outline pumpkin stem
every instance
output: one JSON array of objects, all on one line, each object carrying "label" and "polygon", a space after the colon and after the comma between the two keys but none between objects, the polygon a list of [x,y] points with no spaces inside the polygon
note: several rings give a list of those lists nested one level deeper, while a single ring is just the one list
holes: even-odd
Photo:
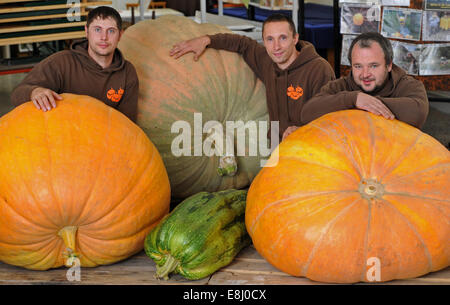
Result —
[{"label": "pumpkin stem", "polygon": [[[225,140],[226,146],[224,147],[223,139],[224,137],[223,130],[223,126],[218,122],[213,122],[206,131],[208,135],[207,141],[209,145],[207,145],[204,147],[206,155],[209,156],[213,155],[220,156],[219,160],[219,164],[217,169],[217,173],[221,176],[234,176],[236,173],[238,168],[236,158],[234,155],[234,138],[228,134],[225,135]],[[214,148],[212,147],[212,143],[214,143]]]},{"label": "pumpkin stem", "polygon": [[368,200],[372,200],[376,198],[378,199],[382,198],[385,192],[384,187],[384,185],[373,179],[362,179],[362,180],[359,185],[358,190],[362,196],[364,198]]},{"label": "pumpkin stem", "polygon": [[219,158],[219,166],[217,169],[218,174],[221,176],[233,176],[236,174],[237,170],[237,165],[236,158],[233,156],[225,156]]},{"label": "pumpkin stem", "polygon": [[165,262],[162,266],[156,266],[156,272],[155,277],[158,278],[164,278],[162,279],[167,280],[169,279],[168,275],[172,272],[178,267],[179,263],[180,262],[171,255],[169,253]]},{"label": "pumpkin stem", "polygon": [[71,267],[74,263],[76,258],[80,256],[75,252],[76,246],[76,233],[78,228],[75,226],[66,226],[59,231],[58,234],[63,240],[66,247],[66,251],[64,252],[65,262],[65,266],[67,267]]}]

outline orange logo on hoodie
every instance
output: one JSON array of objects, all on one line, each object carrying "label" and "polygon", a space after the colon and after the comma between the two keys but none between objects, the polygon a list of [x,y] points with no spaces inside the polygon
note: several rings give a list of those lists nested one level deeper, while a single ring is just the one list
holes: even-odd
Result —
[{"label": "orange logo on hoodie", "polygon": [[303,89],[299,86],[298,85],[295,89],[292,85],[287,88],[287,95],[291,98],[295,100],[299,99],[303,94]]},{"label": "orange logo on hoodie", "polygon": [[107,91],[107,98],[113,102],[119,102],[121,99],[124,92],[124,91],[121,87],[117,92],[112,88]]}]

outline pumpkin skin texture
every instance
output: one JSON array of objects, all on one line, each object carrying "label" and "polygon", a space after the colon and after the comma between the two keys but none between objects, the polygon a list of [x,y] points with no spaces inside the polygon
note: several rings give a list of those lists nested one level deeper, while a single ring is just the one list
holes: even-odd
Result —
[{"label": "pumpkin skin texture", "polygon": [[0,260],[6,263],[35,270],[45,270],[62,266],[71,266],[77,256],[82,268],[115,263],[143,250],[145,236],[169,212],[170,198],[170,183],[160,155],[143,131],[120,112],[91,97],[62,93],[63,100],[57,102],[57,107],[47,112],[39,110],[30,102],[21,105],[0,118]]},{"label": "pumpkin skin texture", "polygon": [[[258,252],[275,267],[291,275],[305,277],[315,281],[341,283],[384,281],[416,277],[448,267],[450,258],[450,211],[449,207],[450,189],[450,152],[432,137],[411,126],[396,120],[388,120],[361,110],[346,110],[327,114],[298,129],[284,140],[278,147],[279,160],[275,167],[264,167],[249,187],[246,210],[246,227]],[[268,163],[274,164],[271,156]]]},{"label": "pumpkin skin texture", "polygon": [[[128,28],[124,33],[118,46],[126,58],[135,66],[140,81],[137,123],[147,134],[160,152],[168,172],[173,198],[185,198],[201,191],[214,192],[231,188],[240,189],[248,186],[261,168],[259,150],[252,156],[248,151],[249,143],[245,144],[245,157],[236,153],[237,133],[234,129],[234,147],[236,159],[230,163],[238,168],[229,170],[226,163],[222,168],[220,155],[207,156],[202,147],[208,135],[203,129],[208,121],[216,121],[221,124],[225,135],[227,121],[258,122],[268,122],[265,88],[238,53],[207,48],[198,61],[194,61],[192,52],[177,59],[169,56],[170,50],[175,43],[203,35],[231,32],[224,27],[214,24],[199,24],[188,18],[181,16],[164,16],[157,19],[142,21]],[[171,130],[173,123],[181,121],[187,122],[190,128],[189,143],[183,143],[176,147],[188,147],[189,153],[179,156],[173,154],[172,147],[175,139],[181,135],[184,130]],[[198,126],[194,124],[194,113],[201,114],[200,141],[195,141],[194,129]],[[252,137],[252,142],[259,137]]]}]

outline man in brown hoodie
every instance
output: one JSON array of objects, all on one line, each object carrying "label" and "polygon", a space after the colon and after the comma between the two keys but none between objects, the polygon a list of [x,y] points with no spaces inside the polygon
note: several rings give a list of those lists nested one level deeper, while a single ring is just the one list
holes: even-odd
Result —
[{"label": "man in brown hoodie", "polygon": [[117,46],[123,32],[121,18],[117,11],[110,7],[102,6],[89,12],[85,28],[87,40],[74,43],[70,49],[55,53],[36,65],[12,93],[11,98],[12,103],[16,106],[31,100],[37,108],[47,112],[56,106],[56,100],[62,99],[59,93],[71,93],[91,96],[120,111],[133,121],[136,120],[139,83],[136,71],[133,65],[124,59]]},{"label": "man in brown hoodie", "polygon": [[274,14],[267,18],[263,24],[262,34],[264,46],[256,41],[244,36],[233,34],[219,34],[202,36],[175,44],[169,54],[177,58],[189,52],[194,52],[194,60],[197,60],[207,47],[235,52],[239,53],[257,76],[265,84],[269,119],[273,121],[279,121],[279,136],[280,140],[304,124],[300,119],[301,111],[304,103],[319,91],[321,87],[331,80],[335,80],[335,74],[328,62],[317,54],[313,45],[308,42],[299,40],[299,36],[291,19],[281,14]]},{"label": "man in brown hoodie", "polygon": [[349,49],[348,58],[352,68],[350,75],[340,78],[325,85],[318,94],[305,103],[301,115],[302,122],[307,123],[327,113],[347,109],[361,109],[384,117],[388,119],[398,119],[418,128],[422,127],[426,120],[429,106],[425,87],[421,82],[412,77],[407,75],[405,71],[392,63],[393,51],[389,40],[378,33],[362,33],[354,39]]}]

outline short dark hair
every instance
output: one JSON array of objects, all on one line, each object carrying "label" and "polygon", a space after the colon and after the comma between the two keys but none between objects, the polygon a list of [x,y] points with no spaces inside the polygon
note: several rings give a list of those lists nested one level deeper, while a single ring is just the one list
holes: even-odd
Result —
[{"label": "short dark hair", "polygon": [[349,49],[348,55],[348,59],[351,65],[352,62],[351,57],[353,48],[357,43],[360,48],[369,48],[373,42],[377,42],[383,51],[385,59],[386,65],[392,64],[393,58],[393,49],[390,41],[379,33],[375,32],[367,32],[359,35],[353,40]]},{"label": "short dark hair", "polygon": [[120,15],[114,8],[107,6],[99,6],[88,13],[86,26],[89,27],[89,26],[93,20],[98,18],[105,19],[109,18],[109,17],[113,18],[116,22],[117,28],[120,30],[118,31],[122,30],[122,19]]},{"label": "short dark hair", "polygon": [[262,28],[262,33],[264,33],[264,28],[265,24],[272,22],[287,22],[289,25],[289,27],[293,33],[293,37],[295,35],[297,31],[296,30],[295,25],[290,17],[287,16],[283,14],[278,13],[270,15],[263,23]]}]

